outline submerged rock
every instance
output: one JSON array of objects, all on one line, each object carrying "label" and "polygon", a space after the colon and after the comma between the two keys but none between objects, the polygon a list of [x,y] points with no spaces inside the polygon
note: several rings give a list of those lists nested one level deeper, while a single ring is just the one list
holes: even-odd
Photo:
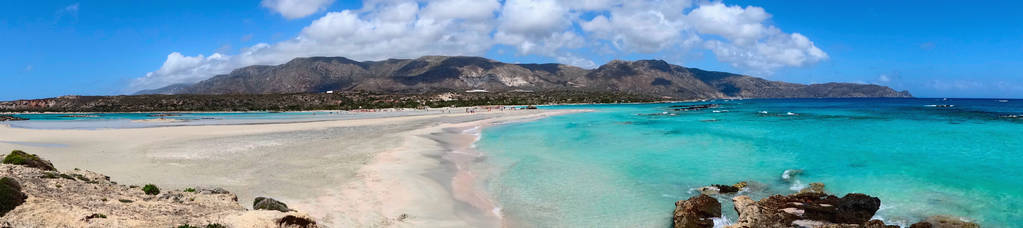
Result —
[{"label": "submerged rock", "polygon": [[801,189],[800,190],[799,192],[802,193],[810,192],[811,193],[825,193],[825,185],[822,183],[818,182],[814,182],[809,184],[809,187]]},{"label": "submerged rock", "polygon": [[3,216],[9,212],[25,202],[27,195],[22,192],[21,186],[15,179],[8,177],[0,178],[0,216]]},{"label": "submerged rock", "polygon": [[256,197],[253,203],[253,210],[274,210],[284,212],[288,212],[293,210],[288,208],[286,204],[271,198],[265,197]]},{"label": "submerged rock", "polygon": [[736,193],[748,186],[747,182],[743,181],[733,185],[729,185],[713,184],[709,186],[700,187],[698,190],[703,194],[723,194]]},{"label": "submerged rock", "polygon": [[714,223],[712,219],[721,216],[721,204],[715,199],[706,195],[702,194],[701,195],[692,197],[686,200],[681,200],[675,203],[676,207],[673,218],[674,228],[706,228],[713,227]]},{"label": "submerged rock", "polygon": [[7,164],[18,165],[29,167],[36,168],[49,171],[56,171],[56,168],[49,161],[45,160],[34,154],[29,154],[24,152],[20,150],[13,150],[10,154],[6,155],[3,160],[3,164]]},{"label": "submerged rock", "polygon": [[959,218],[948,216],[933,216],[929,217],[923,221],[916,223],[911,225],[911,228],[979,228],[980,226],[975,223],[964,221]]},{"label": "submerged rock", "polygon": [[840,198],[833,195],[811,192],[806,192],[786,196],[776,195],[755,202],[748,196],[738,196],[732,199],[736,209],[739,214],[739,218],[733,227],[788,227],[796,225],[813,226],[832,224],[865,225],[880,207],[880,199],[866,195],[857,193],[848,194]]}]

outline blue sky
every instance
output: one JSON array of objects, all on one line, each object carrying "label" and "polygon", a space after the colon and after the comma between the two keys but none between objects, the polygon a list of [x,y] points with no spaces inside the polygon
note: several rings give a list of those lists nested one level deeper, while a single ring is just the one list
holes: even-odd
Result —
[{"label": "blue sky", "polygon": [[[395,1],[266,0],[262,1],[26,1],[0,10],[0,100],[50,97],[73,94],[88,95],[114,95],[172,83],[191,82],[247,64],[277,64],[298,56],[333,55],[362,60],[411,57],[428,54],[447,55],[479,55],[507,62],[556,62],[591,67],[615,59],[663,59],[683,66],[740,73],[788,82],[815,83],[834,81],[883,84],[922,97],[980,97],[1023,98],[1023,63],[1023,17],[1017,12],[1023,4],[1014,1],[967,4],[960,1],[735,1],[714,2],[646,1],[627,6],[614,0],[522,0],[461,2],[454,0],[405,2]],[[809,46],[794,36],[804,37]]]}]

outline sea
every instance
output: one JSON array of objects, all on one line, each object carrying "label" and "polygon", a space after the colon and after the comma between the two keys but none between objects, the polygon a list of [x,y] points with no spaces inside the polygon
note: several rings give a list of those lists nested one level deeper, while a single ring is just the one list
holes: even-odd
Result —
[{"label": "sea", "polygon": [[[892,99],[751,99],[677,103],[543,106],[542,109],[588,109],[594,111],[552,117],[535,121],[505,124],[484,129],[476,147],[487,156],[476,168],[490,176],[480,183],[499,205],[501,216],[511,224],[527,227],[670,227],[675,202],[699,194],[697,188],[713,184],[734,184],[745,180],[750,186],[740,193],[759,199],[775,194],[792,194],[814,182],[824,183],[827,192],[841,196],[848,193],[862,193],[881,198],[882,205],[875,217],[888,223],[907,226],[929,216],[940,215],[958,216],[986,227],[1017,227],[1023,223],[1023,100],[918,98]],[[715,195],[723,205],[724,217],[715,220],[721,227],[737,219],[730,199],[736,195]]]}]

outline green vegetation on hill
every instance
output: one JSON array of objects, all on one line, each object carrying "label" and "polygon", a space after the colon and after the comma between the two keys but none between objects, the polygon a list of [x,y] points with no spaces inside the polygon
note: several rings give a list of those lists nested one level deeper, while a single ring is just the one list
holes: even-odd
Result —
[{"label": "green vegetation on hill", "polygon": [[381,94],[358,92],[352,92],[329,94],[322,93],[288,94],[239,94],[217,95],[143,95],[121,96],[67,96],[54,98],[0,102],[0,111],[23,112],[147,112],[170,111],[289,111],[312,110],[342,110],[392,108],[455,107],[490,105],[523,105],[577,103],[603,103],[654,102],[665,98],[616,92],[559,91],[561,92],[514,92],[492,93],[469,93],[461,92],[422,94]]}]

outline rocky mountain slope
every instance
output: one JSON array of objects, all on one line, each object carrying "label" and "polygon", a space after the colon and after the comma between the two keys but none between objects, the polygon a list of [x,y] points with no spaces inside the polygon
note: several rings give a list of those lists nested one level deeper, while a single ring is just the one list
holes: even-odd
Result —
[{"label": "rocky mountain slope", "polygon": [[760,78],[723,72],[707,71],[670,64],[661,60],[613,61],[592,70],[558,64],[510,64],[479,57],[427,56],[415,59],[395,59],[359,62],[342,57],[319,57],[297,58],[285,64],[274,66],[249,66],[190,85],[179,84],[153,90],[141,91],[137,94],[261,94],[284,93],[315,93],[327,91],[358,91],[384,93],[411,93],[415,94],[475,90],[486,90],[492,92],[517,91],[567,91],[614,92],[670,97],[674,99],[699,99],[737,97],[749,98],[802,97],[911,97],[908,91],[896,91],[885,86],[844,83],[832,83],[807,85],[765,80]]}]

